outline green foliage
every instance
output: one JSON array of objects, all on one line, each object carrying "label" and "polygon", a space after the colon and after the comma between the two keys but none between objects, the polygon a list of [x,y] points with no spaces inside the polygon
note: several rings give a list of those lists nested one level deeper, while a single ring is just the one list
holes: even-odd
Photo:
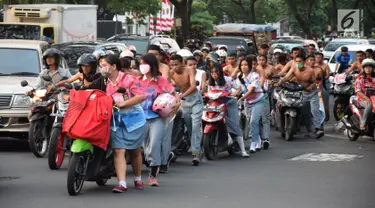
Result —
[{"label": "green foliage", "polygon": [[201,28],[202,32],[206,35],[210,35],[213,31],[214,24],[216,19],[216,17],[211,15],[207,10],[207,3],[206,3],[202,1],[194,1],[192,5],[191,24],[198,28]]}]

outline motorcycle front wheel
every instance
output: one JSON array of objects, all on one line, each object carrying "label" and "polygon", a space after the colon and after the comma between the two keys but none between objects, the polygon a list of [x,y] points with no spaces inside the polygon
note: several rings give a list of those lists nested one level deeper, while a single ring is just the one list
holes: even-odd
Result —
[{"label": "motorcycle front wheel", "polygon": [[85,178],[86,166],[86,162],[89,158],[87,152],[82,152],[84,153],[73,153],[69,164],[67,180],[67,188],[69,195],[73,196],[78,195],[81,191],[82,190]]},{"label": "motorcycle front wheel", "polygon": [[50,143],[48,149],[48,164],[51,170],[60,169],[61,166],[63,162],[65,154],[65,149],[64,145],[65,139],[64,135],[61,133],[62,129],[57,127],[52,129],[50,139]]},{"label": "motorcycle front wheel", "polygon": [[44,128],[45,128],[43,120],[38,120],[30,122],[28,137],[29,143],[30,148],[33,154],[38,158],[44,157],[47,152],[48,144],[48,139],[45,137],[44,132],[46,132]]},{"label": "motorcycle front wheel", "polygon": [[203,145],[204,153],[205,157],[209,160],[213,160],[216,159],[218,152],[219,147],[218,146],[218,131],[214,131],[204,134],[203,139]]},{"label": "motorcycle front wheel", "polygon": [[285,136],[285,140],[288,141],[292,141],[293,139],[293,135],[295,131],[297,125],[297,121],[296,117],[288,116],[286,116],[286,120],[285,124],[286,124]]}]

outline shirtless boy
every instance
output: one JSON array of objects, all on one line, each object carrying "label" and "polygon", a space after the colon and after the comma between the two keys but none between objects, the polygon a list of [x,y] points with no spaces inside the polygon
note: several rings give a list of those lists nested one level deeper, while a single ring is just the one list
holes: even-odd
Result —
[{"label": "shirtless boy", "polygon": [[256,69],[257,69],[258,74],[260,74],[260,82],[261,86],[265,91],[265,98],[264,109],[261,120],[263,125],[262,132],[261,136],[263,141],[263,146],[265,150],[269,147],[270,131],[270,98],[270,93],[268,85],[268,82],[275,72],[275,70],[273,66],[268,64],[266,55],[259,55],[258,58],[258,65]]},{"label": "shirtless boy", "polygon": [[319,67],[323,72],[324,79],[321,80],[321,90],[324,104],[325,112],[325,121],[328,121],[330,117],[329,118],[330,113],[329,102],[329,98],[330,96],[328,90],[326,90],[330,88],[330,84],[329,77],[331,72],[329,67],[326,63],[325,65],[323,58],[324,56],[322,53],[318,52],[315,57],[315,67]]},{"label": "shirtless boy", "polygon": [[296,64],[295,59],[300,53],[300,49],[296,47],[292,49],[292,57],[293,59],[286,64],[279,74],[281,76],[285,75],[290,69],[295,67]]},{"label": "shirtless boy", "polygon": [[175,55],[171,57],[170,65],[172,69],[171,78],[180,90],[182,94],[180,95],[182,102],[182,106],[183,116],[186,124],[188,128],[188,134],[191,140],[192,155],[194,156],[192,163],[195,165],[199,165],[200,161],[200,155],[201,133],[201,119],[203,112],[203,99],[201,93],[197,90],[196,86],[195,73],[193,69],[187,68],[184,64],[183,58],[179,55]]},{"label": "shirtless boy", "polygon": [[359,69],[359,73],[362,73],[362,61],[364,60],[365,56],[365,52],[361,51],[357,51],[356,53],[356,57],[357,61],[351,65],[351,67],[344,73],[349,74],[352,72],[357,69],[358,71]]},{"label": "shirtless boy", "polygon": [[228,64],[223,68],[223,72],[226,74],[230,75],[233,79],[236,79],[237,77],[237,73],[238,66],[236,60],[236,54],[234,53],[229,53],[227,57],[227,62]]},{"label": "shirtless boy", "polygon": [[170,70],[168,66],[160,61],[163,57],[161,55],[161,50],[160,46],[156,45],[149,45],[147,54],[148,53],[155,55],[159,61],[159,72],[166,78],[170,81]]},{"label": "shirtless boy", "polygon": [[193,57],[188,57],[186,60],[186,65],[188,69],[192,69],[195,73],[195,80],[199,82],[199,84],[197,84],[197,88],[202,94],[205,92],[207,85],[207,76],[205,71],[203,70],[197,69],[197,62],[195,58]]},{"label": "shirtless boy", "polygon": [[[318,139],[324,136],[324,131],[320,130],[322,123],[324,112],[321,112],[319,108],[319,98],[315,80],[316,78],[314,71],[310,66],[305,65],[305,60],[303,56],[299,55],[294,58],[295,63],[295,67],[291,68],[285,77],[281,79],[277,85],[278,86],[285,82],[289,81],[293,76],[296,80],[296,82],[304,86],[305,90],[303,93],[303,98],[304,102],[310,102],[311,112],[313,119],[313,124],[315,127],[316,138]],[[314,130],[310,123],[308,129],[310,134]],[[303,115],[305,119],[309,118],[310,112],[305,115]]]}]

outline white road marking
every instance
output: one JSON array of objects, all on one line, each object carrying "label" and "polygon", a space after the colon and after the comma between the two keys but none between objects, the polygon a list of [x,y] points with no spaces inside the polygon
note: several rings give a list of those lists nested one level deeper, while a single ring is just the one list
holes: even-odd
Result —
[{"label": "white road marking", "polygon": [[295,161],[303,161],[322,162],[343,162],[354,161],[352,160],[363,158],[363,155],[349,154],[341,154],[323,153],[307,153],[292,158],[288,160]]}]

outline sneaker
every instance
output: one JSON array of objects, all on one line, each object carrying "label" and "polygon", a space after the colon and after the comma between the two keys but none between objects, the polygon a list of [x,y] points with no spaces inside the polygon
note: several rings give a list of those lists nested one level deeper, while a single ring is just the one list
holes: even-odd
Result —
[{"label": "sneaker", "polygon": [[268,139],[264,139],[266,140],[263,140],[263,149],[267,150],[269,148],[270,144],[269,140]]},{"label": "sneaker", "polygon": [[174,152],[170,152],[168,159],[167,167],[169,168],[170,164],[174,158],[175,156]]},{"label": "sneaker", "polygon": [[256,145],[256,151],[259,152],[261,151],[262,144],[261,140],[257,142]]},{"label": "sneaker", "polygon": [[198,166],[200,164],[200,160],[199,155],[196,155],[196,157],[195,155],[192,161],[192,162],[194,166]]},{"label": "sneaker", "polygon": [[248,158],[249,157],[249,153],[248,155],[246,151],[245,151],[241,153],[241,156],[244,158]]},{"label": "sneaker", "polygon": [[168,173],[168,165],[161,165],[159,171],[159,173]]},{"label": "sneaker", "polygon": [[319,129],[316,133],[316,139],[319,139],[324,136],[324,131],[320,130]]},{"label": "sneaker", "polygon": [[142,181],[140,180],[136,180],[138,181],[134,181],[135,189],[142,190],[144,189],[144,185]]},{"label": "sneaker", "polygon": [[154,187],[158,187],[159,185],[159,184],[156,178],[152,176],[149,176],[148,179],[148,185]]},{"label": "sneaker", "polygon": [[119,184],[115,186],[112,190],[113,193],[122,193],[127,191],[127,187],[124,187]]}]

